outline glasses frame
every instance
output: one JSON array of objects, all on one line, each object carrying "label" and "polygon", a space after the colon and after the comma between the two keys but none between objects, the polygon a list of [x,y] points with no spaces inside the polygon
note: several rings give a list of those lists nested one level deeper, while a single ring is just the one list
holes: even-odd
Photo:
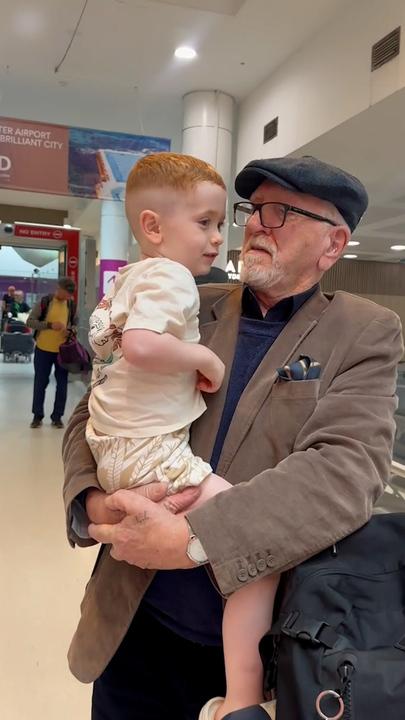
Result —
[{"label": "glasses frame", "polygon": [[[234,223],[240,227],[245,227],[252,216],[258,211],[261,225],[266,228],[274,229],[283,227],[286,221],[287,216],[289,212],[292,212],[321,222],[325,222],[335,227],[339,225],[338,223],[315,213],[297,207],[289,204],[275,201],[260,203],[255,203],[248,201],[239,201],[233,204],[233,213]],[[267,205],[276,205],[284,207],[284,217],[280,225],[265,225],[262,218],[262,208]],[[250,205],[252,209],[252,213],[248,216],[244,225],[236,222],[236,213],[240,205],[247,206],[245,205]]]}]

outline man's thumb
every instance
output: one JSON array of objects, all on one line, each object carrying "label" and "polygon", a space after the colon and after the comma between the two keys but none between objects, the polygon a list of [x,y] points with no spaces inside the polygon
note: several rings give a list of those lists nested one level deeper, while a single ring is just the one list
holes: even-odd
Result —
[{"label": "man's thumb", "polygon": [[154,502],[158,502],[164,498],[167,493],[168,483],[164,482],[153,482],[132,489],[132,493],[133,492],[146,498]]}]

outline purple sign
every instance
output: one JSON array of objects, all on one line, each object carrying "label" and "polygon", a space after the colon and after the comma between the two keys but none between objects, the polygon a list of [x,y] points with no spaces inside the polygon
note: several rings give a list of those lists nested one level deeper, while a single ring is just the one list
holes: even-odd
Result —
[{"label": "purple sign", "polygon": [[99,300],[108,292],[115,280],[119,268],[124,266],[127,264],[127,260],[104,259],[100,259],[100,272],[99,295]]}]

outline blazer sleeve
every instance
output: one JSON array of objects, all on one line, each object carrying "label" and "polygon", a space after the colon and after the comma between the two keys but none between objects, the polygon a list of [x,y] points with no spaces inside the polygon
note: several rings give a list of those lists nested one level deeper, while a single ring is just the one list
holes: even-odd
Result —
[{"label": "blazer sleeve", "polygon": [[69,543],[73,546],[77,544],[81,546],[89,546],[97,543],[92,539],[80,537],[74,530],[72,524],[75,503],[79,503],[83,497],[82,493],[91,488],[101,488],[97,480],[95,461],[85,438],[85,429],[89,414],[88,409],[89,391],[75,408],[67,426],[62,445],[62,453],[65,475],[63,494],[66,516],[66,524]]},{"label": "blazer sleeve", "polygon": [[370,320],[349,350],[319,399],[314,411],[298,432],[290,454],[274,467],[219,494],[188,514],[190,524],[206,549],[219,589],[227,596],[247,583],[272,573],[285,571],[350,534],[369,520],[374,505],[389,479],[395,429],[396,389],[397,365],[403,354],[402,334],[399,318],[392,313],[383,320]]}]

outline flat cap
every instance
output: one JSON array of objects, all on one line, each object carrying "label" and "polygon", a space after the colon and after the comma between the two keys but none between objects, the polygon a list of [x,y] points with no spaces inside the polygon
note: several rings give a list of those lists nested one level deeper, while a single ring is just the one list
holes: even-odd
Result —
[{"label": "flat cap", "polygon": [[355,177],[337,167],[326,163],[312,156],[305,156],[300,158],[285,157],[254,160],[248,163],[238,174],[235,181],[236,192],[243,198],[248,199],[260,184],[267,180],[275,183],[289,190],[305,193],[330,202],[336,207],[352,231],[360,221],[368,205],[368,196],[364,185]]}]

